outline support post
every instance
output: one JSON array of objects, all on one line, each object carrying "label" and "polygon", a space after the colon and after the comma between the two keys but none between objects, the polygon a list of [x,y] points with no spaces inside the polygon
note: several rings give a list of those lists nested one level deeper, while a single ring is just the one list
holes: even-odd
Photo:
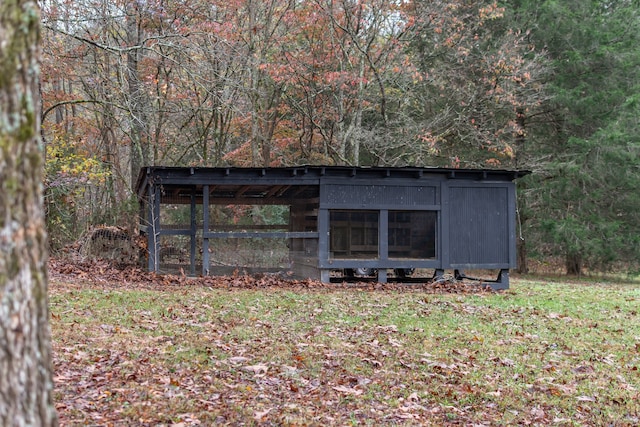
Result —
[{"label": "support post", "polygon": [[493,290],[504,290],[509,289],[509,270],[507,269],[501,269],[499,273],[496,281],[488,284]]},{"label": "support post", "polygon": [[321,269],[320,272],[320,279],[322,283],[330,283],[330,270],[325,269]]},{"label": "support post", "polygon": [[388,279],[387,270],[386,268],[382,268],[378,270],[378,272],[377,281],[380,283],[387,283]]},{"label": "support post", "polygon": [[442,281],[444,278],[444,269],[435,269],[432,279],[433,283],[434,282]]},{"label": "support post", "polygon": [[194,277],[196,273],[195,269],[196,249],[196,229],[197,225],[196,214],[196,189],[193,187],[191,195],[191,206],[190,215],[191,219],[190,226],[190,274]]},{"label": "support post", "polygon": [[202,248],[203,252],[202,256],[203,258],[202,275],[206,276],[210,274],[210,268],[209,239],[207,235],[210,229],[209,222],[210,221],[209,214],[209,198],[210,196],[209,185],[203,185],[203,246]]},{"label": "support post", "polygon": [[[329,252],[330,246],[329,242],[330,238],[329,211],[326,209],[319,209],[318,212],[317,222],[318,232],[318,249],[317,253],[318,261],[318,268],[324,263],[328,261],[331,257]],[[330,283],[330,270],[326,269],[321,269],[320,272],[321,281],[324,283]]]},{"label": "support post", "polygon": [[160,229],[160,196],[156,185],[152,183],[149,186],[149,199],[148,210],[149,215],[148,222],[149,220],[148,243],[149,258],[148,261],[148,271],[159,273],[160,255],[159,239]]}]

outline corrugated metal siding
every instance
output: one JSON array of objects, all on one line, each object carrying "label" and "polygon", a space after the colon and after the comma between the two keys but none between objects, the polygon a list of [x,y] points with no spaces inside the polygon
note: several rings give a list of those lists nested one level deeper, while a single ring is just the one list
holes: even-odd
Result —
[{"label": "corrugated metal siding", "polygon": [[504,187],[487,188],[475,187],[451,187],[449,191],[450,197],[450,264],[486,264],[509,263],[509,246],[508,189]]},{"label": "corrugated metal siding", "polygon": [[329,184],[324,186],[324,201],[329,204],[335,205],[346,204],[361,204],[369,206],[382,205],[413,206],[437,205],[437,188],[433,186],[417,186],[417,187],[377,185],[345,185]]}]

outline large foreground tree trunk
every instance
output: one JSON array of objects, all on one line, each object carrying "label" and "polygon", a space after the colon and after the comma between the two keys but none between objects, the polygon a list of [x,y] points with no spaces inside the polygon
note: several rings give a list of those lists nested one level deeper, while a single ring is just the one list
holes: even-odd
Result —
[{"label": "large foreground tree trunk", "polygon": [[42,179],[43,159],[39,144],[38,48],[40,18],[36,0],[0,0],[0,426],[53,426],[58,424],[52,401],[52,377],[46,265],[46,241],[42,197]]}]

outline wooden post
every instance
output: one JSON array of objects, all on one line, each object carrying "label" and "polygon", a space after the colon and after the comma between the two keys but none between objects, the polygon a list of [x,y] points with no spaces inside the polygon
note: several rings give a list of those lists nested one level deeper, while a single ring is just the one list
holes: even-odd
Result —
[{"label": "wooden post", "polygon": [[209,210],[209,200],[210,194],[209,185],[204,185],[203,188],[203,256],[202,276],[206,276],[210,274],[210,270],[209,266],[210,262],[209,245],[209,239],[207,235],[210,228],[209,223],[210,219]]},{"label": "wooden post", "polygon": [[191,193],[190,226],[190,273],[193,277],[196,274],[195,269],[196,247],[196,234],[197,230],[196,207],[196,188],[194,187]]}]

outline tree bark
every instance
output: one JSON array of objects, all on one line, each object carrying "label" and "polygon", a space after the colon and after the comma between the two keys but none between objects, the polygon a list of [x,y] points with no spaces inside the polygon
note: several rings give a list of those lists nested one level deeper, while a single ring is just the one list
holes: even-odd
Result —
[{"label": "tree bark", "polygon": [[576,253],[571,252],[566,255],[565,261],[566,271],[567,275],[574,276],[582,276],[582,257]]},{"label": "tree bark", "polygon": [[523,239],[518,238],[517,243],[517,270],[518,274],[528,274],[529,272],[527,252],[526,243]]},{"label": "tree bark", "polygon": [[52,387],[51,345],[47,290],[47,262],[46,235],[44,225],[42,180],[43,156],[39,141],[39,116],[38,67],[40,18],[37,2],[33,0],[1,0],[0,5],[0,426],[57,426],[57,417],[53,406]]},{"label": "tree bark", "polygon": [[127,17],[126,34],[130,49],[127,53],[127,73],[126,77],[128,88],[128,99],[130,118],[131,158],[130,185],[134,192],[139,172],[142,167],[151,165],[149,139],[149,131],[148,118],[146,112],[146,98],[138,67],[140,60],[140,46],[142,38],[139,20],[139,3],[130,0],[126,5]]}]

